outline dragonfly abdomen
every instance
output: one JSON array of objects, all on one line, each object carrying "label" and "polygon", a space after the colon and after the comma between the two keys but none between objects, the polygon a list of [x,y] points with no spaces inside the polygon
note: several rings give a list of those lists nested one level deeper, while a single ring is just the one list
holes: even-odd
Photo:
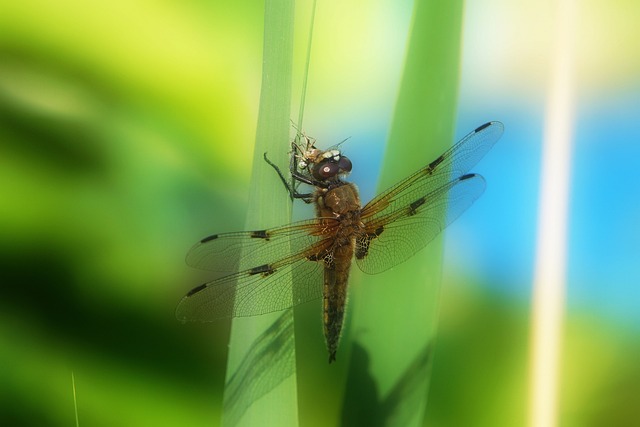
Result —
[{"label": "dragonfly abdomen", "polygon": [[349,274],[353,252],[353,245],[337,246],[330,262],[325,262],[324,275],[323,298],[323,313],[324,333],[329,354],[329,363],[335,361],[337,349],[339,344],[347,301],[347,293]]}]

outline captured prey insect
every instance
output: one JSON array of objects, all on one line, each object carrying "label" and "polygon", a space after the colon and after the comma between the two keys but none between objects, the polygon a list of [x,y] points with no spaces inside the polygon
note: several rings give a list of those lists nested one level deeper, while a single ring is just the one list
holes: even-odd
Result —
[{"label": "captured prey insect", "polygon": [[[479,174],[467,173],[493,146],[503,133],[503,123],[493,121],[477,128],[433,161],[382,193],[362,207],[356,187],[342,178],[352,170],[352,162],[337,149],[318,150],[310,138],[305,137],[306,145],[302,147],[294,144],[290,167],[293,182],[289,183],[277,166],[265,159],[274,168],[292,196],[316,205],[316,218],[310,219],[271,229],[211,235],[203,239],[190,250],[186,259],[190,266],[227,274],[192,289],[179,303],[176,312],[177,319],[206,321],[226,317],[252,316],[281,310],[319,298],[323,298],[323,326],[330,362],[335,360],[344,318],[349,274],[353,258],[360,269],[367,274],[380,273],[406,260],[426,245],[473,203],[484,191],[485,181]],[[312,193],[299,193],[296,188],[299,182],[316,187]],[[239,272],[239,264],[250,267]]]}]

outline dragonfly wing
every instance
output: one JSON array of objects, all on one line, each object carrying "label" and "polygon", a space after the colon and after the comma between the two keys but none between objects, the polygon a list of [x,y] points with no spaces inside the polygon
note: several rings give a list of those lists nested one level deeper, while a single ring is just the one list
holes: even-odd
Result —
[{"label": "dragonfly wing", "polygon": [[434,192],[438,189],[445,186],[466,173],[491,149],[503,133],[504,128],[502,123],[493,121],[485,124],[477,128],[459,141],[435,160],[429,164],[380,194],[372,200],[363,208],[361,216],[363,220],[374,221],[380,218],[385,218],[389,213],[404,209],[408,205],[418,199]]},{"label": "dragonfly wing", "polygon": [[286,257],[270,264],[263,264],[210,281],[191,290],[180,302],[176,310],[176,317],[181,321],[192,320],[208,321],[222,318],[252,316],[283,310],[302,303],[322,297],[322,279],[323,265],[322,260],[327,250],[331,245],[331,239],[324,239],[309,247],[305,251],[293,252]]},{"label": "dragonfly wing", "polygon": [[271,263],[277,260],[287,258],[288,254],[303,250],[311,246],[322,238],[321,232],[326,229],[326,220],[310,219],[271,229],[226,233],[209,236],[203,239],[191,248],[186,257],[187,264],[196,268],[217,272],[234,272],[239,270],[241,266],[257,266]]},{"label": "dragonfly wing", "polygon": [[356,263],[363,272],[370,274],[380,273],[406,260],[425,246],[472,204],[484,192],[485,182],[481,175],[469,174],[456,179],[445,185],[429,193],[421,193],[419,189],[425,190],[424,185],[406,195],[412,194],[414,199],[408,198],[404,207],[388,212],[383,216],[378,215],[368,221],[364,221],[366,231],[356,239]]},{"label": "dragonfly wing", "polygon": [[463,175],[490,150],[503,133],[504,128],[501,122],[489,122],[477,128],[454,145],[435,160],[374,198],[361,210],[361,219],[366,229],[356,240],[356,259],[359,266],[366,273],[379,273],[407,259],[424,246],[474,202],[484,191],[484,180],[481,176],[473,174]]}]

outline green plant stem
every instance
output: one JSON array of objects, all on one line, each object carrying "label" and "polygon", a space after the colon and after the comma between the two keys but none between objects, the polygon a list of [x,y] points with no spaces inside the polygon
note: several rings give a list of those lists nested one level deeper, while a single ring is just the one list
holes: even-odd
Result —
[{"label": "green plant stem", "polygon": [[[442,255],[442,239],[438,238],[408,261],[383,274],[365,277],[355,272],[351,291],[353,306],[352,333],[354,340],[344,404],[343,420],[348,422],[368,416],[379,425],[421,425],[425,408],[436,325]],[[378,189],[383,190],[433,160],[451,144],[455,125],[463,0],[417,0],[414,7],[412,26],[403,74]]]},{"label": "green plant stem", "polygon": [[[249,202],[250,209],[246,219],[246,230],[259,229],[284,224],[290,221],[291,205],[288,196],[275,172],[263,161],[263,153],[268,152],[271,160],[280,165],[287,165],[290,118],[293,44],[294,0],[266,0],[265,8],[262,82]],[[286,354],[278,354],[278,364],[266,359],[275,355],[264,350],[271,336],[281,336],[283,331],[290,331],[293,340],[293,312],[234,319],[232,326],[226,381],[223,421],[223,425],[265,425],[294,426],[298,425],[295,365],[295,345],[288,345]],[[274,330],[273,326],[284,325],[282,330]],[[262,369],[253,369],[259,362]]]}]

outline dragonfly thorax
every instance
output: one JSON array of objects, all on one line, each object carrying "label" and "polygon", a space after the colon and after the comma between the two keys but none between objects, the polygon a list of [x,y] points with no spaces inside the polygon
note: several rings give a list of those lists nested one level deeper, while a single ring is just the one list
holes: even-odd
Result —
[{"label": "dragonfly thorax", "polygon": [[361,204],[357,189],[354,184],[338,181],[336,186],[332,186],[328,189],[318,189],[316,199],[317,215],[320,217],[339,217],[351,212],[359,212],[361,208]]}]

